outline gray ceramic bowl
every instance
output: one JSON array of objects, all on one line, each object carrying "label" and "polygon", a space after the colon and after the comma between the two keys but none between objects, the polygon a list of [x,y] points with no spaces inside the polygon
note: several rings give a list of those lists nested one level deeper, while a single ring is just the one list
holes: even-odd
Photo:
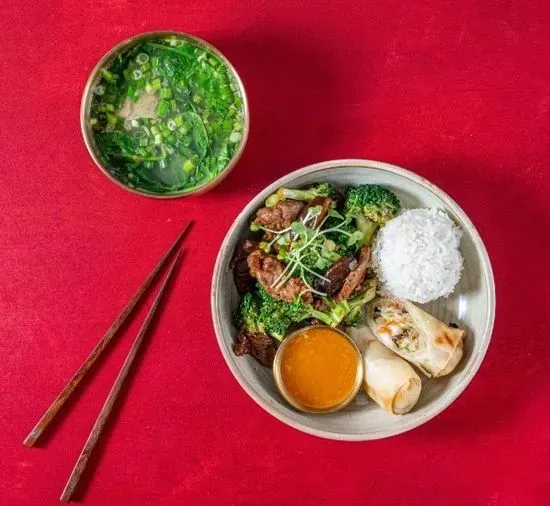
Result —
[{"label": "gray ceramic bowl", "polygon": [[[489,344],[495,315],[495,287],[490,261],[480,236],[466,214],[452,199],[436,186],[418,175],[389,164],[366,160],[336,160],[309,166],[283,177],[260,192],[239,215],[229,230],[221,246],[214,271],[211,297],[213,321],[220,349],[231,371],[244,390],[264,409],[283,422],[299,430],[325,438],[354,441],[378,439],[402,433],[418,426],[434,417],[451,404],[466,387],[475,375],[483,359]],[[229,265],[236,244],[247,236],[250,217],[263,203],[266,197],[280,186],[297,187],[325,180],[341,188],[355,184],[371,183],[385,185],[397,194],[404,208],[437,207],[445,210],[464,232],[461,244],[461,251],[464,258],[464,269],[460,283],[452,296],[422,306],[430,313],[445,322],[453,321],[466,330],[465,353],[460,366],[449,376],[437,379],[422,378],[423,388],[420,399],[412,412],[401,416],[390,415],[380,408],[361,391],[354,401],[341,411],[320,415],[301,413],[289,406],[280,395],[274,383],[272,371],[262,366],[249,356],[236,357],[231,350],[236,331],[231,322],[231,314],[239,302]]]}]

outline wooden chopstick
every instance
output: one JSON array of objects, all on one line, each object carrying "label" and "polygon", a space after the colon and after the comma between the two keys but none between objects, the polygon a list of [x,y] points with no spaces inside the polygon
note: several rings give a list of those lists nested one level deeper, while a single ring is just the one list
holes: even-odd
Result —
[{"label": "wooden chopstick", "polygon": [[183,229],[174,242],[164,254],[143,283],[127,304],[123,310],[94,348],[84,362],[65,386],[25,439],[23,444],[28,447],[32,447],[67,400],[85,375],[95,362],[126,320],[142,297],[151,285],[155,278],[184,236],[192,222],[188,222]]},{"label": "wooden chopstick", "polygon": [[100,437],[103,429],[115,403],[122,386],[129,372],[157,309],[172,275],[175,267],[180,257],[181,250],[175,258],[154,300],[142,326],[138,333],[121,369],[103,406],[69,478],[60,498],[61,501],[68,502],[76,488],[81,477],[85,470],[88,460]]}]

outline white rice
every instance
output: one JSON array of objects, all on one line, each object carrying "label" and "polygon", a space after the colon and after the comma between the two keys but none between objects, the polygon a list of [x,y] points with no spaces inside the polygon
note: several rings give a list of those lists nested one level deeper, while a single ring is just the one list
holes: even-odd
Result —
[{"label": "white rice", "polygon": [[443,211],[436,209],[411,209],[403,212],[380,229],[373,250],[373,265],[381,284],[381,293],[422,303],[428,302],[451,293],[459,281],[463,265],[463,259],[458,249],[462,232]]}]

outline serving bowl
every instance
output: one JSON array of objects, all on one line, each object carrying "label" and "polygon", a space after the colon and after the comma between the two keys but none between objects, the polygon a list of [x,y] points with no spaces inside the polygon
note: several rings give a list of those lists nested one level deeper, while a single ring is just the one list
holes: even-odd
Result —
[{"label": "serving bowl", "polygon": [[[123,41],[116,45],[101,58],[92,71],[86,83],[81,100],[80,117],[81,130],[85,144],[90,155],[97,166],[111,181],[128,191],[138,194],[156,198],[174,198],[203,193],[209,190],[221,182],[235,166],[243,153],[247,141],[250,125],[250,117],[246,92],[240,76],[229,60],[216,48],[207,42],[195,36],[186,33],[174,31],[153,31],[139,34]],[[96,143],[90,119],[90,114],[94,90],[102,78],[102,69],[108,68],[115,58],[141,41],[156,39],[166,37],[175,37],[189,42],[198,47],[213,53],[221,60],[231,75],[238,89],[238,93],[242,99],[243,122],[242,137],[239,146],[222,171],[211,180],[201,185],[188,189],[179,190],[168,193],[156,193],[137,187],[131,187],[118,179],[113,175],[102,159],[100,151]]]},{"label": "serving bowl", "polygon": [[[281,178],[260,192],[242,211],[231,226],[221,246],[213,273],[211,298],[213,322],[220,349],[230,370],[243,389],[265,410],[288,425],[310,434],[331,439],[355,441],[379,439],[402,433],[415,428],[433,418],[451,404],[469,384],[480,366],[490,342],[495,313],[495,288],[491,265],[483,242],[468,216],[449,196],[431,182],[407,170],[385,163],[375,161],[350,159],[324,162],[305,167]],[[463,359],[455,371],[448,376],[436,379],[421,378],[423,383],[421,396],[413,411],[405,415],[391,415],[381,409],[362,392],[343,409],[329,414],[317,415],[299,412],[286,403],[276,387],[272,370],[261,365],[250,356],[240,357],[234,355],[232,348],[236,332],[232,324],[232,313],[240,300],[234,286],[230,262],[236,245],[247,237],[250,220],[257,209],[263,206],[265,199],[279,187],[299,187],[325,181],[339,187],[368,183],[387,186],[398,196],[403,208],[436,207],[444,210],[464,232],[460,247],[464,260],[464,268],[461,279],[452,295],[419,306],[446,323],[454,322],[467,331]]]}]

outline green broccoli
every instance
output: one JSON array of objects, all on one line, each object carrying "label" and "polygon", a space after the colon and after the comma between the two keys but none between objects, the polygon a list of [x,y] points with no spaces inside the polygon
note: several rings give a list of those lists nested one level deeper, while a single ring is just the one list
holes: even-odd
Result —
[{"label": "green broccoli", "polygon": [[400,210],[400,203],[396,196],[389,190],[381,186],[365,184],[349,188],[346,196],[346,200],[344,204],[344,213],[346,217],[355,219],[358,229],[364,234],[363,244],[370,244],[378,227],[382,226],[388,221],[396,216]]},{"label": "green broccoli", "polygon": [[345,324],[347,326],[356,326],[362,319],[362,310],[365,305],[375,297],[376,293],[376,283],[374,279],[369,279],[364,286],[364,291],[349,299],[336,303],[330,299],[326,300],[332,322],[330,325],[335,327],[341,323]]},{"label": "green broccoli", "polygon": [[261,304],[261,300],[255,292],[247,292],[243,296],[237,309],[234,314],[234,323],[238,328],[254,334],[265,334],[266,332],[265,324],[260,317]]},{"label": "green broccoli", "polygon": [[309,318],[314,318],[329,326],[335,327],[344,322],[351,327],[352,323],[346,323],[345,319],[350,316],[351,320],[359,323],[360,319],[361,308],[374,297],[376,288],[373,282],[369,287],[363,293],[347,301],[336,303],[329,299],[325,300],[327,311],[321,311],[298,298],[293,302],[287,302],[273,298],[259,286],[253,292],[249,292],[244,295],[236,312],[234,320],[237,327],[252,333],[266,333],[279,340],[283,340],[291,325],[298,323]]},{"label": "green broccoli", "polygon": [[344,217],[329,216],[327,219],[323,228],[326,230],[337,228],[338,230],[325,233],[326,238],[335,244],[334,252],[340,256],[355,255],[361,245],[361,241],[350,243],[349,236],[358,230],[353,219],[344,220]]},{"label": "green broccoli", "polygon": [[282,340],[287,333],[289,328],[292,324],[297,323],[309,317],[308,305],[303,303],[300,298],[293,302],[288,302],[276,299],[272,297],[263,289],[260,286],[257,291],[258,297],[260,301],[260,312],[259,316],[260,324],[264,326],[267,333],[278,340]]},{"label": "green broccoli", "polygon": [[234,315],[234,321],[237,328],[242,329],[254,334],[267,334],[281,341],[286,334],[291,324],[301,321],[309,316],[305,306],[299,299],[295,302],[291,303],[275,299],[268,294],[265,290],[258,286],[254,291],[248,292],[243,296],[237,309]]},{"label": "green broccoli", "polygon": [[374,298],[376,293],[376,285],[374,280],[368,281],[366,290],[352,299],[348,300],[349,311],[342,321],[343,324],[348,327],[357,327],[363,320],[363,307]]},{"label": "green broccoli", "polygon": [[288,199],[310,202],[315,198],[320,196],[325,197],[335,197],[336,193],[333,187],[328,183],[319,183],[303,190],[297,189],[279,188],[275,193],[271,195],[266,199],[265,204],[268,207],[272,207],[281,201]]}]

